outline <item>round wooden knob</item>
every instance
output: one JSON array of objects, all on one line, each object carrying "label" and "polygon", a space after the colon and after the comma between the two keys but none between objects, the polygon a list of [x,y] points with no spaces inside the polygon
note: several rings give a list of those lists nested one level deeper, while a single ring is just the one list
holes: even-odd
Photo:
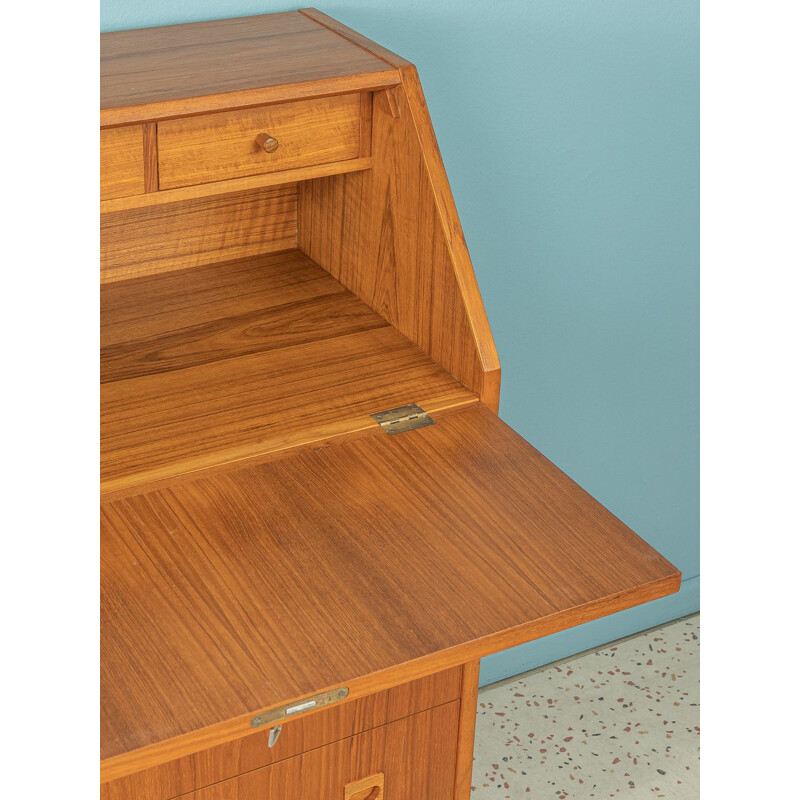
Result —
[{"label": "round wooden knob", "polygon": [[259,133],[256,138],[256,143],[259,148],[269,153],[276,151],[279,145],[277,140],[265,133]]}]

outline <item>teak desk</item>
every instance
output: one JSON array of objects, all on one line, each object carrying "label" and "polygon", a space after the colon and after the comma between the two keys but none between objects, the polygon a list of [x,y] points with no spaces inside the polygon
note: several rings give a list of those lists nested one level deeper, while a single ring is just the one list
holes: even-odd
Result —
[{"label": "teak desk", "polygon": [[314,10],[102,35],[101,125],[102,479],[101,495],[102,647],[101,783],[103,800],[468,800],[470,786],[479,659],[487,654],[674,592],[679,588],[680,572],[496,417],[500,380],[498,359],[416,71],[408,62]]}]

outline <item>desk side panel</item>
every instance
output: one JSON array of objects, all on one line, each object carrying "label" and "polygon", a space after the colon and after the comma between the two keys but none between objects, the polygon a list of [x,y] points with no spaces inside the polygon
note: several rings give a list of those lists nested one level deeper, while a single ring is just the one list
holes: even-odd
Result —
[{"label": "desk side panel", "polygon": [[356,174],[331,176],[298,184],[298,246],[477,395],[496,412],[499,400],[500,370],[497,354],[415,68],[408,66],[400,68],[404,83],[395,89],[374,93],[372,128],[372,169]]}]

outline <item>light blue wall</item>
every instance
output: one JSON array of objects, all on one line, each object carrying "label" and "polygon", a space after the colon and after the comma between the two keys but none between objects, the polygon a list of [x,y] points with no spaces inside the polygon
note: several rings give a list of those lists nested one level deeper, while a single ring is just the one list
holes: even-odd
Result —
[{"label": "light blue wall", "polygon": [[[425,0],[317,1],[315,6],[414,62],[418,67],[503,366],[501,416],[684,572],[681,594],[484,659],[481,682],[487,683],[699,609],[699,0]],[[105,31],[286,10],[298,7],[286,3],[209,0],[101,0],[101,28]]]}]

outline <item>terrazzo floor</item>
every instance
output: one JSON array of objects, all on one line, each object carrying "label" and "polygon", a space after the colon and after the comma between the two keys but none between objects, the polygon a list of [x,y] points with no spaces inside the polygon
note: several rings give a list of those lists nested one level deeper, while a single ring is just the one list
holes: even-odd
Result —
[{"label": "terrazzo floor", "polygon": [[581,656],[487,687],[479,693],[471,800],[587,800],[591,798],[667,798],[671,800],[695,800],[699,794],[699,614],[622,641],[597,652]]}]

